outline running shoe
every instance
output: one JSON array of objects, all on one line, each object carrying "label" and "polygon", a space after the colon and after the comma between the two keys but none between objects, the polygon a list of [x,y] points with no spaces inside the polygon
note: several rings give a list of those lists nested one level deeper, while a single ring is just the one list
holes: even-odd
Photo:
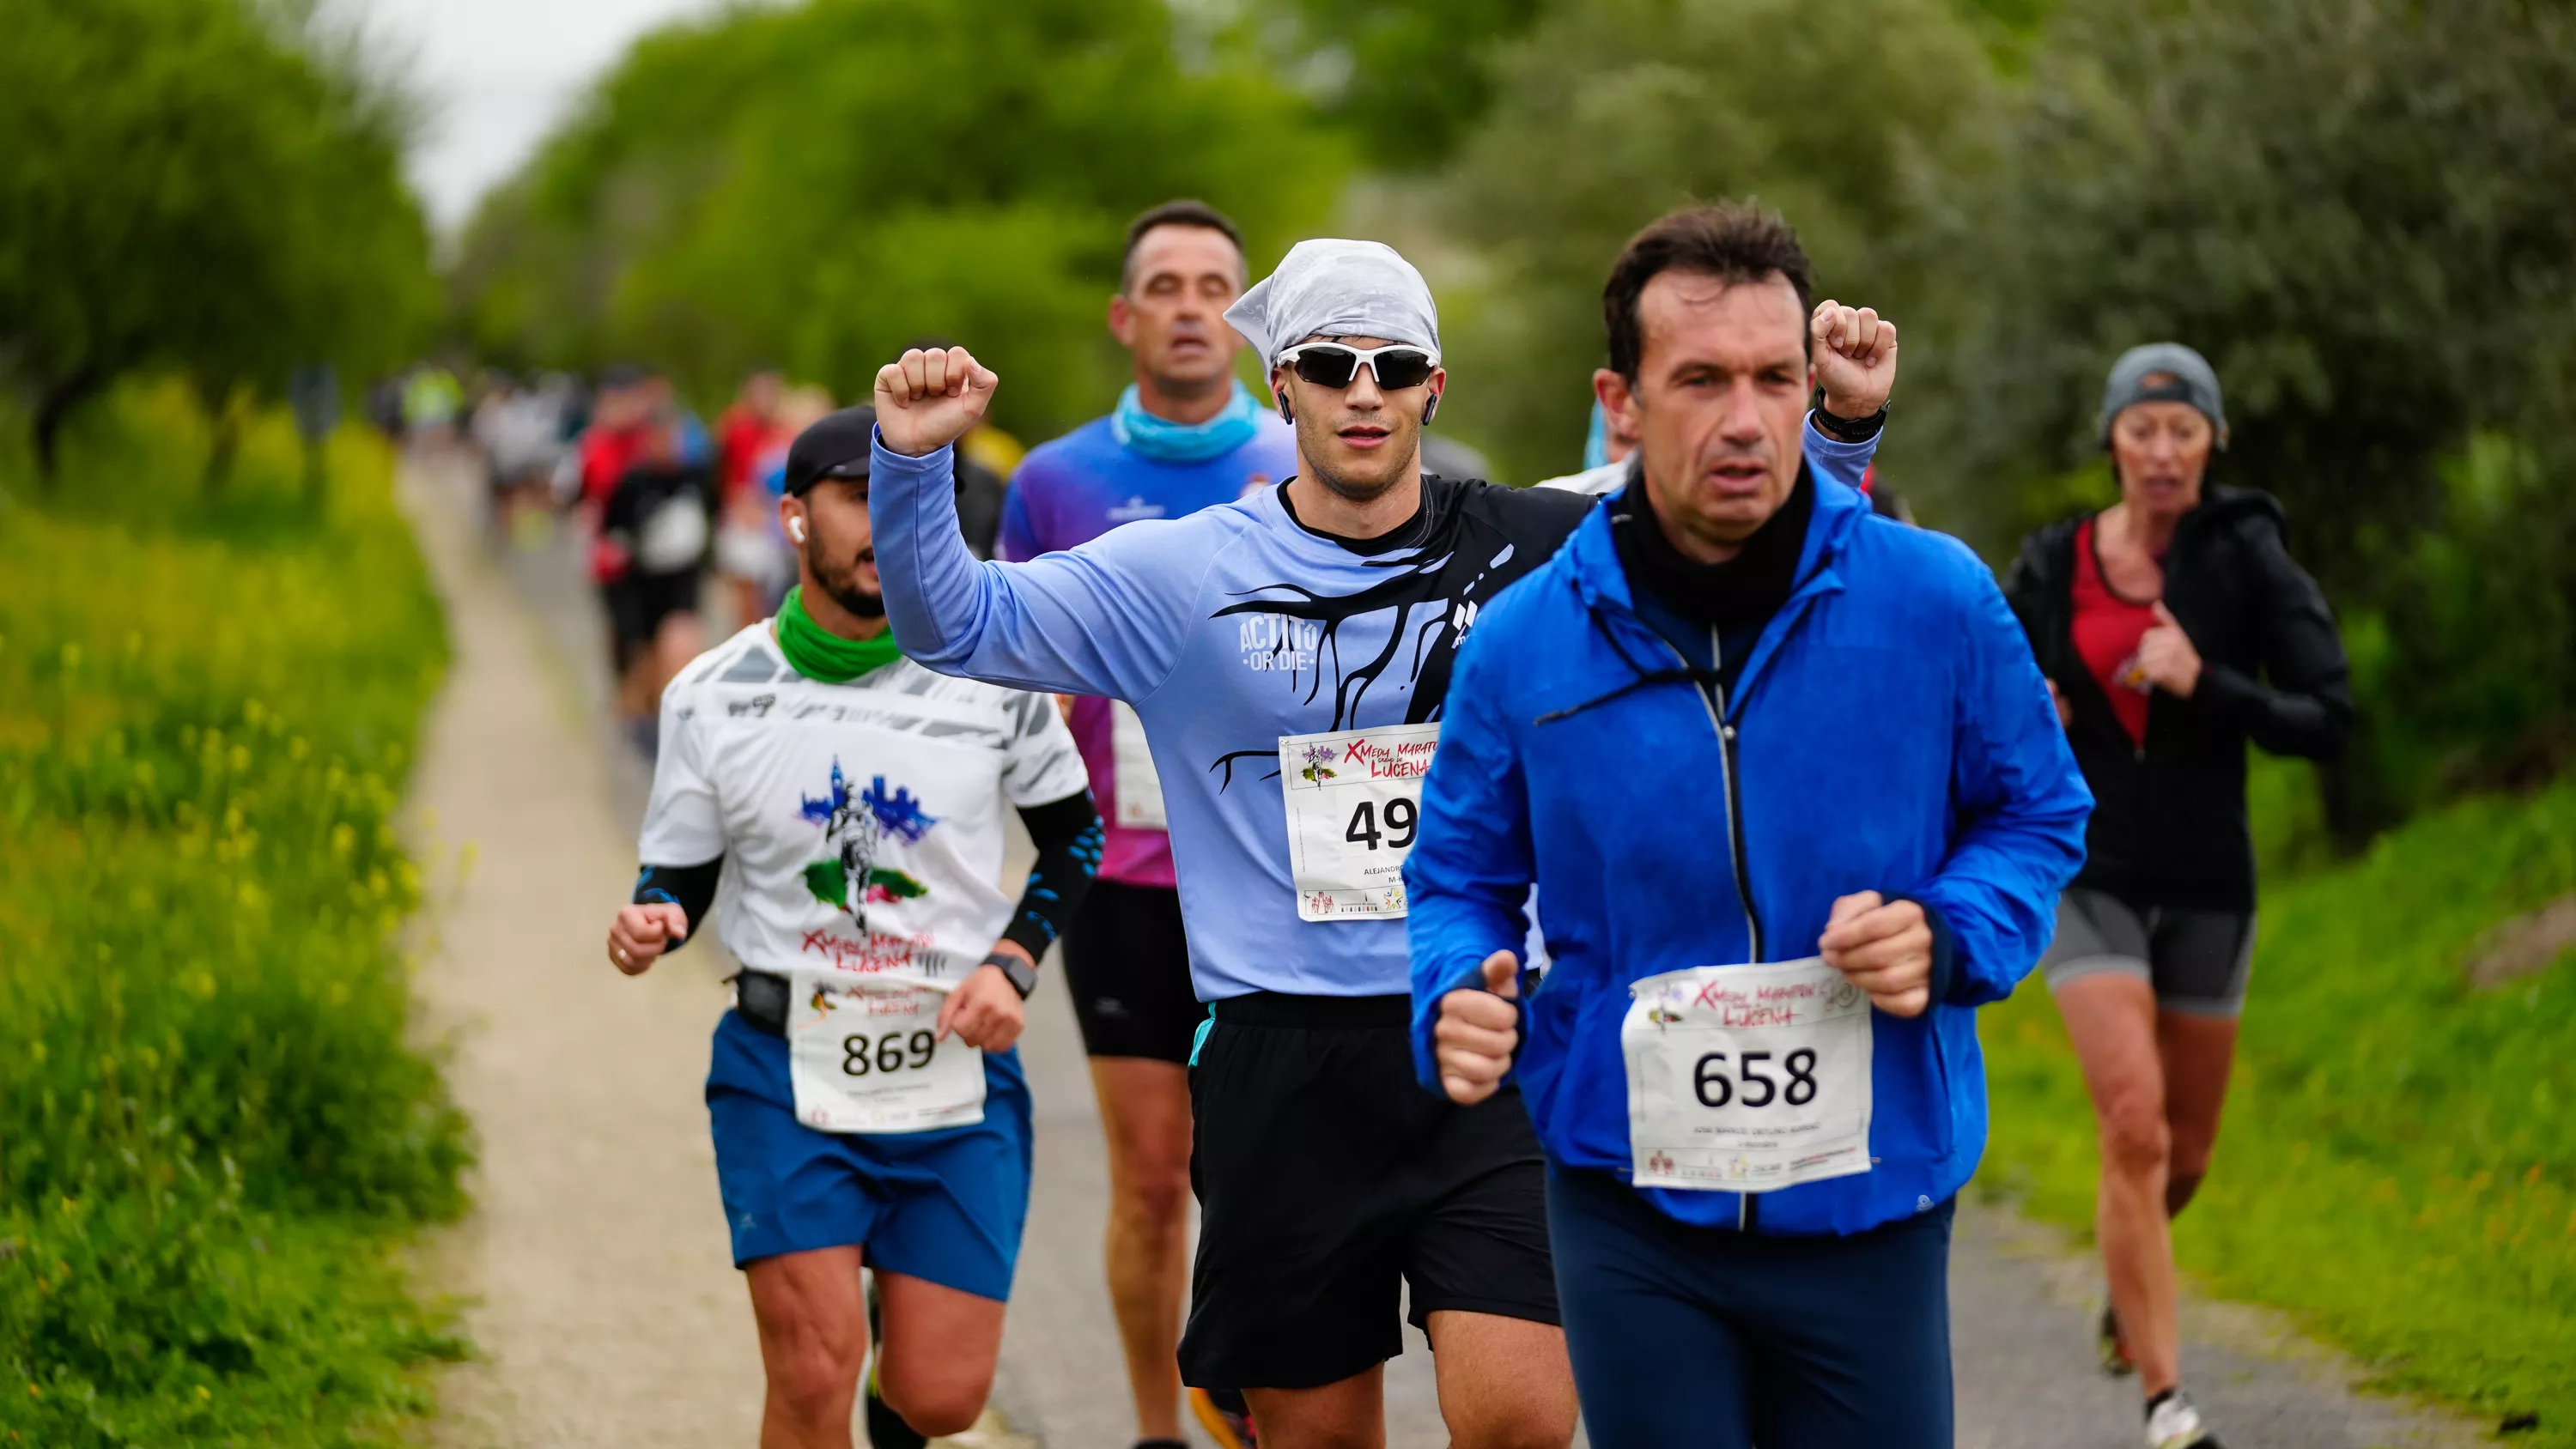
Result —
[{"label": "running shoe", "polygon": [[2150,1449],[2224,1449],[2216,1437],[2210,1432],[2186,1394],[2178,1387],[2160,1393],[2147,1404],[2144,1438]]},{"label": "running shoe", "polygon": [[878,1370],[883,1348],[881,1304],[875,1277],[873,1273],[867,1275],[866,1312],[871,1349],[864,1391],[865,1424],[871,1449],[926,1449],[928,1439],[916,1431],[884,1401],[880,1388]]},{"label": "running shoe", "polygon": [[2115,1308],[2106,1295],[2097,1325],[2097,1355],[2102,1372],[2115,1377],[2126,1376],[2135,1372],[2135,1360],[2126,1342]]},{"label": "running shoe", "polygon": [[875,1372],[872,1367],[865,1389],[865,1417],[868,1440],[873,1449],[925,1449],[929,1441],[906,1422],[881,1397]]},{"label": "running shoe", "polygon": [[1247,1404],[1239,1391],[1191,1388],[1188,1396],[1194,1415],[1220,1449],[1257,1449],[1258,1441],[1256,1429]]}]

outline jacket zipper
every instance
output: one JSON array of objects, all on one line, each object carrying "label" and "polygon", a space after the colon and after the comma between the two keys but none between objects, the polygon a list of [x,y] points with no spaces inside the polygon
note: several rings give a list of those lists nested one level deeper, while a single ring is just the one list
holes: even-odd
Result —
[{"label": "jacket zipper", "polygon": [[[1722,783],[1726,802],[1731,864],[1740,907],[1747,923],[1753,962],[1760,962],[1764,955],[1761,923],[1750,901],[1749,871],[1744,853],[1739,800],[1734,774],[1734,729],[1723,720],[1728,709],[1726,689],[1722,683],[1713,681],[1708,692],[1701,692],[1720,743]],[[1755,1232],[1756,1196],[1750,1193],[1739,1193],[1739,1234]],[[1723,668],[1723,643],[1719,632],[1713,625],[1710,631],[1713,664]]]},{"label": "jacket zipper", "polygon": [[[1712,704],[1710,692],[1694,684],[1693,691],[1700,699],[1720,745],[1722,790],[1726,801],[1727,828],[1732,870],[1739,908],[1746,921],[1751,943],[1751,961],[1759,963],[1764,957],[1762,927],[1750,899],[1749,875],[1744,857],[1739,799],[1734,778],[1734,731],[1724,723],[1725,691],[1722,685],[1712,685],[1716,701]],[[1692,667],[1671,643],[1658,637],[1658,641],[1686,672]],[[1717,658],[1720,645],[1715,629],[1711,629],[1712,657]]]},{"label": "jacket zipper", "polygon": [[[1746,922],[1751,944],[1751,960],[1757,963],[1763,959],[1762,928],[1750,899],[1749,876],[1744,856],[1739,802],[1734,777],[1734,732],[1724,721],[1726,691],[1722,684],[1712,683],[1707,690],[1693,684],[1693,693],[1700,698],[1720,747],[1722,789],[1726,803],[1727,830],[1733,878],[1740,910]],[[1739,1233],[1754,1232],[1754,1194],[1739,1193]],[[1689,661],[1667,640],[1657,639],[1685,671],[1690,669]],[[1722,642],[1716,629],[1711,629],[1712,661],[1722,665]]]}]

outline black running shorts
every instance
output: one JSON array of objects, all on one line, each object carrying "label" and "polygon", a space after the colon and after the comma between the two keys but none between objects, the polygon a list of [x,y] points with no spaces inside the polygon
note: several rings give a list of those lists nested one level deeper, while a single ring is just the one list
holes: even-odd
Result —
[{"label": "black running shorts", "polygon": [[2066,890],[2060,897],[2055,935],[2039,966],[2052,992],[2083,976],[2110,972],[2149,982],[2161,1011],[2231,1020],[2241,1014],[2250,974],[2257,919],[2252,911],[2154,905],[2131,901],[2109,892],[2079,887]]},{"label": "black running shorts", "polygon": [[1192,987],[1186,938],[1176,889],[1095,881],[1064,928],[1062,964],[1089,1057],[1135,1057],[1186,1064],[1197,1027],[1207,1016]]},{"label": "black running shorts", "polygon": [[623,671],[653,643],[663,620],[673,614],[696,612],[699,599],[699,575],[693,570],[657,575],[632,572],[601,586],[603,601],[612,626],[617,667]]},{"label": "black running shorts", "polygon": [[1195,1110],[1192,1178],[1203,1211],[1191,1309],[1179,1356],[1185,1383],[1208,1389],[1309,1388],[1341,1381],[1403,1352],[1399,1285],[1410,1289],[1412,1322],[1420,1328],[1434,1311],[1462,1310],[1554,1325],[1560,1322],[1548,1244],[1543,1158],[1516,1089],[1463,1109],[1425,1091],[1413,1078],[1406,997],[1322,998],[1259,994],[1222,1000],[1190,1076]]}]

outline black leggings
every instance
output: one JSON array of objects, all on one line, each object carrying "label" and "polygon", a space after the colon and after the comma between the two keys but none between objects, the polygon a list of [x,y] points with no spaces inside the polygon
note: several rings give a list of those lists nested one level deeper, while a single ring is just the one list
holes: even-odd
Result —
[{"label": "black leggings", "polygon": [[1561,1310],[1589,1440],[1598,1449],[1748,1449],[1948,1449],[1954,1438],[1947,1274],[1954,1201],[1850,1237],[1784,1237],[1688,1226],[1664,1215],[1614,1175],[1550,1165],[1547,1207]]}]

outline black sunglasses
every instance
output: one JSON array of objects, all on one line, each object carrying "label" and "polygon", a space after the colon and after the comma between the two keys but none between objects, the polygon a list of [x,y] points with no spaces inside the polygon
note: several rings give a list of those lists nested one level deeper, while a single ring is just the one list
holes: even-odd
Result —
[{"label": "black sunglasses", "polygon": [[1368,366],[1379,388],[1392,392],[1424,385],[1439,365],[1438,355],[1413,345],[1399,344],[1364,350],[1340,343],[1316,342],[1297,345],[1283,351],[1277,359],[1309,384],[1338,390],[1350,386],[1361,366]]}]

